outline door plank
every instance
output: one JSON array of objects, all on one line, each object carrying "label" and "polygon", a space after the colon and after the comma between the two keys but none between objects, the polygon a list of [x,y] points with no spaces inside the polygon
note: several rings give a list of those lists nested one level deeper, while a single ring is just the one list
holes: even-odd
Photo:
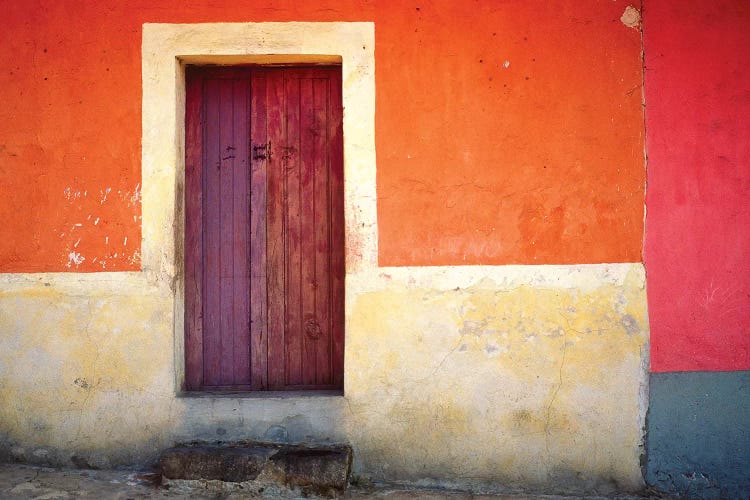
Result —
[{"label": "door plank", "polygon": [[271,155],[267,162],[268,169],[267,176],[267,239],[268,308],[268,387],[272,390],[280,390],[284,388],[285,380],[285,300],[284,245],[285,239],[284,214],[284,202],[285,192],[282,157],[286,123],[284,119],[285,107],[283,78],[274,77],[276,71],[266,69],[268,78],[268,136],[271,147]]},{"label": "door plank", "polygon": [[344,182],[343,118],[341,70],[331,70],[328,130],[329,152],[329,185],[331,205],[330,222],[331,231],[330,266],[332,345],[332,385],[343,389],[344,379],[345,336],[344,332],[345,318],[344,306],[345,256]]},{"label": "door plank", "polygon": [[186,335],[185,340],[185,390],[199,390],[203,382],[203,313],[202,308],[203,264],[202,203],[203,191],[202,187],[203,141],[203,108],[202,103],[203,83],[202,79],[194,78],[188,73],[186,88],[186,149],[185,172],[185,314]]},{"label": "door plank", "polygon": [[220,319],[221,337],[219,351],[222,359],[221,366],[220,380],[222,384],[232,384],[234,355],[233,350],[234,322],[234,283],[233,266],[234,262],[233,241],[233,200],[234,194],[233,175],[235,155],[230,153],[233,146],[234,123],[233,119],[234,105],[232,80],[221,80],[219,84],[219,97],[220,101],[219,144],[220,165],[219,172],[220,181],[219,214],[219,220],[214,222],[220,226],[220,254],[219,258],[220,286]]},{"label": "door plank", "polygon": [[267,128],[267,92],[265,72],[254,72],[251,81],[251,122],[250,126],[251,142],[251,158],[252,172],[251,176],[250,227],[251,234],[250,259],[251,272],[250,295],[251,317],[251,385],[254,390],[265,390],[268,386],[268,365],[267,361],[268,343],[267,312],[266,229],[266,192],[268,156],[270,150],[266,148],[268,143]]},{"label": "door plank", "polygon": [[315,384],[331,384],[331,364],[332,330],[330,308],[331,303],[330,288],[330,239],[331,217],[329,201],[328,134],[328,79],[317,78],[312,80],[313,86],[313,96],[312,109],[314,116],[313,128],[314,144],[312,161],[314,173],[314,216],[312,225],[315,239],[314,253],[316,274],[315,308],[321,330],[321,337],[315,342]]},{"label": "door plank", "polygon": [[233,156],[233,180],[232,215],[233,219],[232,236],[232,245],[233,309],[233,328],[232,343],[233,363],[232,384],[250,384],[251,377],[250,368],[250,330],[249,323],[250,317],[249,298],[250,290],[249,267],[249,178],[249,148],[250,132],[249,128],[250,82],[246,79],[235,79],[233,83],[233,121],[232,144],[226,147],[225,156]]},{"label": "door plank", "polygon": [[204,159],[204,170],[203,181],[206,195],[204,199],[204,246],[205,250],[204,265],[204,385],[221,385],[221,325],[220,321],[221,295],[220,255],[221,249],[221,194],[220,190],[221,156],[220,133],[221,129],[220,102],[220,80],[206,80],[204,87],[205,91],[206,121],[204,136],[206,152]]},{"label": "door plank", "polygon": [[302,232],[305,228],[303,199],[304,195],[304,146],[301,142],[300,111],[301,106],[300,93],[300,83],[292,70],[284,70],[284,87],[286,102],[286,125],[285,150],[282,159],[282,167],[285,173],[286,187],[285,206],[284,210],[286,225],[285,242],[286,310],[286,322],[285,353],[286,373],[285,384],[299,384],[303,382],[302,343],[301,333],[303,317],[301,299],[303,250],[301,244]]},{"label": "door plank", "polygon": [[300,78],[300,118],[301,122],[300,153],[302,164],[302,211],[300,215],[302,222],[301,244],[302,248],[302,281],[300,290],[304,323],[299,333],[302,340],[303,378],[302,382],[306,385],[314,385],[316,376],[316,348],[318,340],[317,336],[320,326],[315,304],[317,288],[315,234],[315,178],[316,174],[314,161],[315,147],[315,129],[313,104],[313,81],[309,78]]}]

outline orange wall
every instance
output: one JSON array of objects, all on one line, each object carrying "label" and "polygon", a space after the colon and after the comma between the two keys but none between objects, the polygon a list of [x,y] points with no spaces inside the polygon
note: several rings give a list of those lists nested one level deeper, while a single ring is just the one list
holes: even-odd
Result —
[{"label": "orange wall", "polygon": [[626,4],[615,1],[389,1],[198,1],[190,3],[179,0],[21,2],[0,0],[5,19],[0,38],[0,216],[4,224],[0,247],[0,272],[136,270],[139,266],[140,224],[140,31],[143,22],[291,21],[376,21],[376,131],[380,264],[391,265],[620,262],[641,260],[644,172],[641,100],[640,32],[619,22]]}]

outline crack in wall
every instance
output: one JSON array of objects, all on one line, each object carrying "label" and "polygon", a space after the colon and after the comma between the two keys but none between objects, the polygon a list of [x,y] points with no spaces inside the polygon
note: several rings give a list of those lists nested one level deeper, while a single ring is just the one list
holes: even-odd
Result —
[{"label": "crack in wall", "polygon": [[[550,451],[549,449],[550,427],[552,408],[556,400],[558,394],[563,384],[563,371],[565,362],[567,347],[567,329],[563,328],[561,352],[562,351],[561,359],[558,374],[558,383],[555,388],[546,409],[546,415],[544,427],[545,441],[545,448],[548,455]],[[558,313],[566,322],[570,328],[569,320],[562,314]]]}]

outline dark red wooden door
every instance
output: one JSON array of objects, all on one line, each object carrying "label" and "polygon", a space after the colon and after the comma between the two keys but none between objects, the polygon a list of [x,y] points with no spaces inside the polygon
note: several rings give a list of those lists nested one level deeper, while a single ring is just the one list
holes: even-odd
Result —
[{"label": "dark red wooden door", "polygon": [[343,172],[341,77],[340,67],[278,68],[250,67],[214,68],[187,68],[186,125],[186,223],[185,256],[186,390],[253,390],[342,389],[344,348]]}]

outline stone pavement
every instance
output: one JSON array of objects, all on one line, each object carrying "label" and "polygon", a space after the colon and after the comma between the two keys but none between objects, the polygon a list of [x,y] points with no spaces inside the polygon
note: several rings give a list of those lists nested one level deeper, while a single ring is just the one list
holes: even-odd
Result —
[{"label": "stone pavement", "polygon": [[[235,484],[212,481],[170,481],[161,485],[161,476],[147,472],[115,470],[89,470],[55,469],[16,464],[0,464],[0,499],[31,499],[44,500],[82,498],[101,499],[144,499],[185,498],[208,499],[275,498],[306,498],[292,491],[273,488],[249,491],[242,488],[242,483]],[[499,499],[506,500],[539,499],[558,500],[574,498],[606,498],[602,497],[572,497],[545,495],[506,495],[474,494],[466,492],[411,488],[385,485],[374,485],[369,487],[350,487],[343,497],[348,499],[385,498],[390,500],[417,499],[437,500],[442,499]],[[634,499],[646,497],[620,496],[609,498]]]}]

